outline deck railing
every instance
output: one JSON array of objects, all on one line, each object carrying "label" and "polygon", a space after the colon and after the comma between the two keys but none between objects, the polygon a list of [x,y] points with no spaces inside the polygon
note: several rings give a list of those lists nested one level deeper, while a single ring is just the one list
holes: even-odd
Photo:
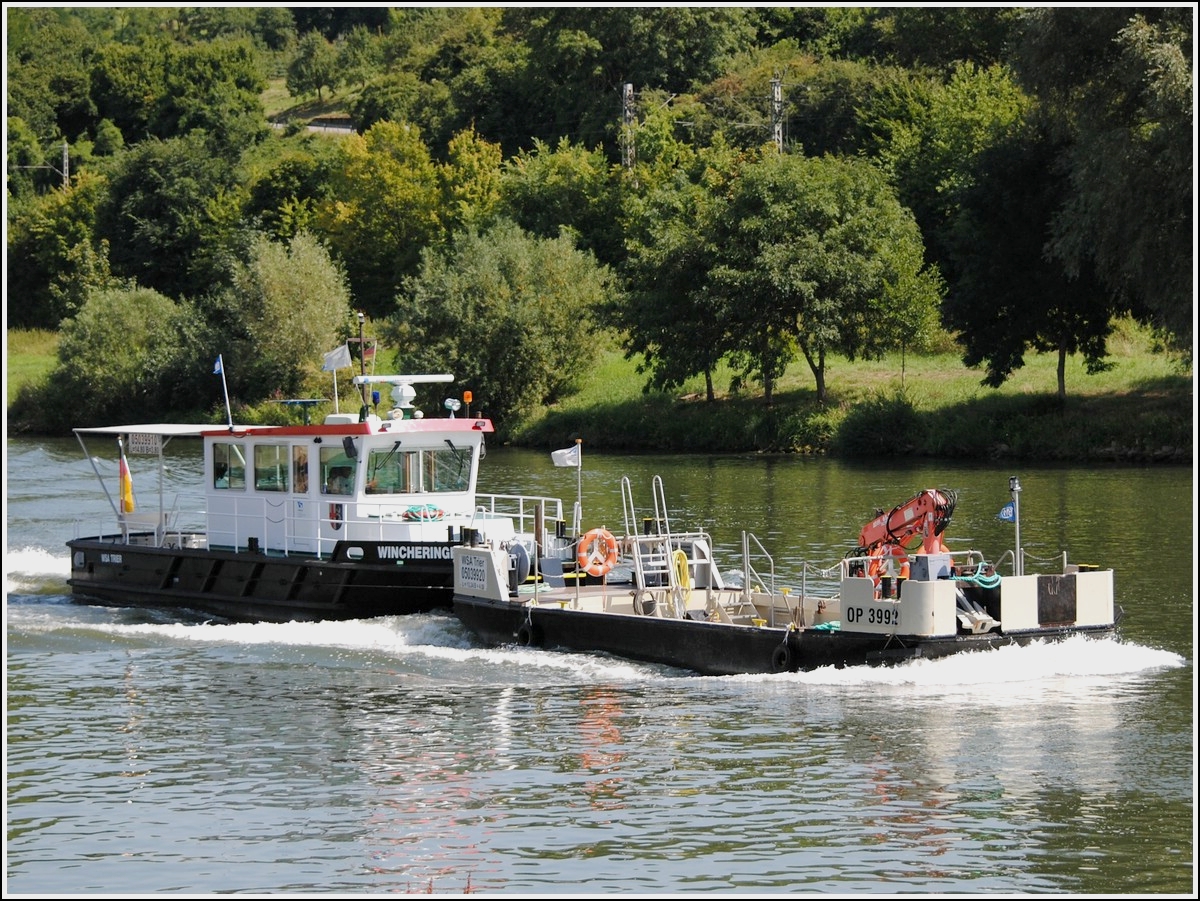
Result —
[{"label": "deck railing", "polygon": [[[223,499],[230,509],[212,512],[206,495],[179,494],[161,509],[145,510],[124,516],[113,526],[110,522],[93,529],[80,520],[74,523],[74,538],[80,538],[85,533],[103,540],[166,547],[217,545],[244,548],[255,542],[274,553],[330,556],[338,542],[351,532],[358,541],[386,541],[398,518],[352,515],[355,498],[327,496],[315,498],[285,495],[278,506],[269,505],[261,495],[232,495]],[[543,541],[554,535],[563,519],[563,504],[559,498],[515,495],[478,494],[469,518],[459,517],[445,523],[446,541],[456,541],[463,527],[480,527],[487,518],[510,518],[518,534]],[[295,501],[319,505],[317,516],[297,516]],[[211,528],[213,516],[225,519],[229,527],[215,531]],[[334,519],[329,508],[340,501],[344,516]],[[281,538],[268,541],[270,534]]]}]

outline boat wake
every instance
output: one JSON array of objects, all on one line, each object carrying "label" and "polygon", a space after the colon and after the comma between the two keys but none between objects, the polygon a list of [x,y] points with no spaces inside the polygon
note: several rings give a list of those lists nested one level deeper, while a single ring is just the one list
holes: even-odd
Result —
[{"label": "boat wake", "polygon": [[540,675],[567,675],[573,679],[603,678],[615,680],[644,678],[649,667],[638,663],[590,655],[566,654],[520,648],[481,648],[450,613],[426,613],[318,623],[171,623],[107,624],[100,629],[120,636],[143,638],[157,637],[174,642],[270,647],[360,651],[365,654],[381,654],[397,658],[419,656],[426,660],[510,668],[514,667],[535,680]]},{"label": "boat wake", "polygon": [[268,651],[282,649],[309,649],[403,657],[418,653],[433,656],[455,657],[470,648],[470,641],[455,619],[447,614],[419,614],[360,620],[274,623],[261,622],[257,623],[109,623],[96,627],[103,631],[120,637],[157,640],[180,644],[236,646],[244,648],[261,648]]},{"label": "boat wake", "polygon": [[982,685],[990,688],[989,703],[1004,702],[1005,692],[995,692],[996,687],[1009,686],[1013,702],[1026,701],[1024,689],[1041,690],[1049,684],[1064,680],[1077,684],[1110,684],[1114,678],[1187,666],[1186,659],[1173,652],[1126,642],[1115,636],[1098,637],[1074,636],[1060,641],[1035,642],[1023,647],[1014,645],[962,653],[936,659],[914,660],[899,665],[884,667],[860,666],[839,669],[830,667],[807,672],[767,676],[737,676],[725,678],[752,680],[778,680],[816,686],[856,685],[903,689],[906,693],[925,690],[941,695],[977,695]]},{"label": "boat wake", "polygon": [[1027,689],[1037,691],[1064,680],[1077,687],[1110,684],[1117,677],[1183,667],[1187,660],[1173,652],[1127,643],[1113,637],[1093,638],[1078,636],[1061,641],[968,652],[934,660],[915,660],[897,666],[828,668],[796,673],[702,677],[683,671],[600,655],[506,646],[481,648],[455,618],[446,614],[423,614],[341,622],[213,624],[151,623],[103,625],[102,630],[129,637],[160,638],[177,642],[248,646],[325,649],[380,654],[396,660],[418,658],[450,665],[469,664],[505,670],[505,679],[536,682],[553,677],[583,682],[600,679],[616,682],[645,680],[647,673],[671,673],[686,681],[707,679],[821,686],[862,686],[922,693],[974,695],[988,685],[991,703],[1026,700]]},{"label": "boat wake", "polygon": [[18,549],[6,549],[5,557],[6,591],[11,594],[62,594],[68,591],[67,579],[70,573],[70,558],[41,548],[27,547]]}]

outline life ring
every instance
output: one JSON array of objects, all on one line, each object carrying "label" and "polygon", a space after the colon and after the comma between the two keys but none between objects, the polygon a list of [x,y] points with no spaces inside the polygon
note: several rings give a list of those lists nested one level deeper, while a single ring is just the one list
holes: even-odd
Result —
[{"label": "life ring", "polygon": [[339,504],[330,504],[329,511],[329,519],[333,530],[338,530],[342,527],[343,511],[343,505]]},{"label": "life ring", "polygon": [[402,515],[402,518],[409,521],[439,521],[443,519],[445,515],[443,510],[432,504],[410,506]]},{"label": "life ring", "polygon": [[605,529],[597,528],[586,533],[579,542],[576,561],[579,568],[596,577],[602,577],[612,570],[619,558],[619,548],[615,537]]}]

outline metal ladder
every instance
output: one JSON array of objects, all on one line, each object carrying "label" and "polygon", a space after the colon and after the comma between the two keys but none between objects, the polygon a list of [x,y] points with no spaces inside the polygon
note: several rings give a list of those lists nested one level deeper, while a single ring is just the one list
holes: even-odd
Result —
[{"label": "metal ladder", "polygon": [[646,535],[639,531],[630,482],[626,475],[621,482],[625,533],[630,540],[636,583],[640,588],[677,588],[678,584],[672,565],[672,538],[663,485],[660,477],[655,475],[652,484],[654,500],[654,519],[648,522]]}]

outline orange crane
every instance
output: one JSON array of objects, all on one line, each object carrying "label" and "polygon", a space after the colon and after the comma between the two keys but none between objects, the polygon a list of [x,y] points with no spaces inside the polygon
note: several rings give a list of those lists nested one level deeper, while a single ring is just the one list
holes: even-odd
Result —
[{"label": "orange crane", "polygon": [[887,512],[878,509],[875,517],[861,529],[855,556],[869,558],[868,575],[876,580],[878,587],[880,578],[908,578],[910,569],[908,553],[949,553],[941,537],[950,521],[957,501],[957,493],[947,489],[927,489]]},{"label": "orange crane", "polygon": [[886,545],[896,545],[915,552],[914,538],[921,537],[921,554],[942,553],[948,551],[941,538],[951,519],[957,500],[956,492],[946,489],[927,489],[889,511],[878,510],[876,517],[863,527],[858,540],[860,556],[872,556]]}]

